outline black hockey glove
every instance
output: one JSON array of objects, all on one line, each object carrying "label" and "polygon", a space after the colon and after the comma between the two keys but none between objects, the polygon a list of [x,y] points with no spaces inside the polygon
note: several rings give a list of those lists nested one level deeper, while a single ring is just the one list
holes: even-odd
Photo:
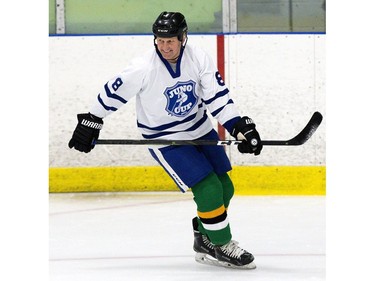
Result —
[{"label": "black hockey glove", "polygon": [[87,153],[91,151],[95,145],[95,141],[99,138],[99,133],[103,125],[103,121],[102,118],[97,117],[89,113],[84,114],[77,114],[78,123],[71,139],[69,142],[69,148],[74,148],[79,151]]},{"label": "black hockey glove", "polygon": [[251,118],[244,116],[234,125],[234,128],[231,134],[237,140],[244,140],[243,143],[239,144],[238,147],[239,152],[244,153],[254,153],[255,155],[259,155],[263,147],[259,134],[255,128],[256,127]]}]

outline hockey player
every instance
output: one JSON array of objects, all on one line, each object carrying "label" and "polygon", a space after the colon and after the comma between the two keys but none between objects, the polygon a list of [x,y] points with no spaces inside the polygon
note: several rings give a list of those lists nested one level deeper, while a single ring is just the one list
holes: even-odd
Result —
[{"label": "hockey player", "polygon": [[[155,48],[146,53],[143,57],[134,59],[129,66],[105,84],[97,97],[96,102],[88,113],[77,114],[78,122],[68,146],[87,153],[93,149],[103,124],[103,118],[116,111],[132,97],[136,97],[137,126],[145,139],[171,139],[184,140],[207,139],[220,139],[208,116],[207,110],[235,139],[245,141],[237,146],[241,153],[261,154],[262,146],[261,140],[254,123],[249,117],[240,115],[229,95],[229,91],[209,55],[199,48],[187,44],[187,26],[184,15],[177,12],[162,12],[157,18],[152,27]],[[197,215],[193,220],[194,242],[193,247],[198,262],[231,267],[248,268],[255,268],[253,255],[238,246],[237,242],[233,241],[227,212],[231,199],[234,193],[234,187],[228,173],[232,168],[223,146],[185,146],[149,147],[152,156],[164,169],[175,182],[182,192],[191,189],[197,208]]]}]

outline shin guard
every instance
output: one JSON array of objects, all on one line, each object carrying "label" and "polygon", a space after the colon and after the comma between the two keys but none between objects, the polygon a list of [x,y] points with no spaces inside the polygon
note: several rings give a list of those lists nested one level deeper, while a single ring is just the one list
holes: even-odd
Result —
[{"label": "shin guard", "polygon": [[223,245],[229,242],[232,239],[229,222],[227,218],[226,205],[225,207],[224,197],[223,184],[215,173],[211,173],[203,180],[191,188],[194,195],[194,200],[197,205],[197,210],[199,221],[199,231],[207,235],[212,243],[216,245]]}]

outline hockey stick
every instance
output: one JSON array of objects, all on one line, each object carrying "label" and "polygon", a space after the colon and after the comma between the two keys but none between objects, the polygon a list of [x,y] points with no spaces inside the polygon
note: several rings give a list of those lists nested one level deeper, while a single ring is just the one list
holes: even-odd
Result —
[{"label": "hockey stick", "polygon": [[[95,144],[104,145],[238,145],[243,141],[231,140],[175,140],[153,139],[148,140],[116,139],[98,139]],[[288,140],[262,140],[262,145],[273,146],[296,146],[304,144],[314,133],[317,129],[322,121],[323,117],[320,112],[314,112],[310,120],[300,133],[293,138]]]}]

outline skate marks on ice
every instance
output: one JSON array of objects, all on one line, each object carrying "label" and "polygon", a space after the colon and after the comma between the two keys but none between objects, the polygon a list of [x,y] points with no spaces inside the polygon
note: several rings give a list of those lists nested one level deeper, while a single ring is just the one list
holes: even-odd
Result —
[{"label": "skate marks on ice", "polygon": [[55,260],[50,262],[50,281],[78,280],[87,281],[99,281],[108,280],[112,281],[129,280],[133,281],[146,280],[160,281],[165,280],[171,281],[198,280],[217,280],[221,281],[232,280],[254,280],[258,281],[281,280],[293,281],[308,280],[325,280],[324,275],[325,258],[321,256],[258,256],[257,260],[257,268],[253,270],[230,269],[222,267],[196,263],[193,256],[165,256],[157,256],[129,257],[82,259],[59,261]]},{"label": "skate marks on ice", "polygon": [[157,193],[63,194],[50,194],[50,220],[49,224],[50,238],[50,281],[149,280],[201,280],[214,279],[218,281],[231,279],[259,281],[272,280],[325,280],[325,197],[319,197],[234,196],[229,215],[234,239],[240,242],[243,247],[254,255],[257,268],[253,270],[236,270],[196,263],[193,248],[193,231],[191,227],[191,218],[195,215],[196,209],[191,194],[169,193],[155,192]]}]

